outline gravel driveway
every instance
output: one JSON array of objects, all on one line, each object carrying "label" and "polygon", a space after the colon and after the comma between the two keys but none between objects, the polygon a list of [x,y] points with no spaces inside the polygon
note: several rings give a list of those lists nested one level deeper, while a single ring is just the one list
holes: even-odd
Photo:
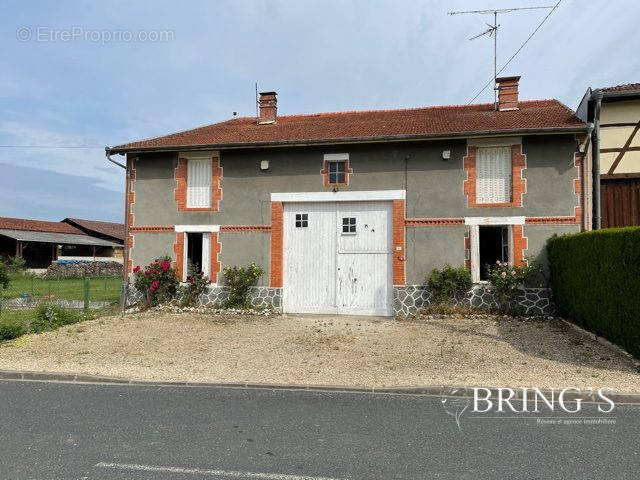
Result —
[{"label": "gravel driveway", "polygon": [[629,358],[556,320],[520,320],[489,316],[469,318],[419,318],[408,320],[354,317],[304,316],[244,317],[148,312],[120,317],[109,317],[65,327],[53,332],[28,336],[0,345],[0,369],[84,373],[152,380],[179,380],[221,382],[260,382],[290,384],[325,384],[363,386],[461,385],[563,387],[610,387],[623,392],[640,392],[640,373]]}]

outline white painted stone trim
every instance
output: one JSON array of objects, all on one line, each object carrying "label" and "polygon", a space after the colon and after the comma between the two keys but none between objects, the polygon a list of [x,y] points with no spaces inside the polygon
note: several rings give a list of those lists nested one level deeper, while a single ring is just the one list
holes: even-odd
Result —
[{"label": "white painted stone trim", "polygon": [[406,197],[406,190],[381,190],[379,191],[349,191],[327,192],[306,192],[284,193],[271,193],[271,202],[309,202],[364,201],[404,200]]},{"label": "white painted stone trim", "polygon": [[508,217],[465,217],[465,225],[525,225],[525,216],[510,216]]},{"label": "white painted stone trim", "polygon": [[349,160],[349,153],[332,153],[330,154],[324,154],[324,160],[327,161],[344,161]]},{"label": "white painted stone trim", "polygon": [[215,233],[220,231],[220,225],[175,225],[175,232],[189,232],[194,233],[207,232],[211,232]]},{"label": "white painted stone trim", "polygon": [[510,137],[502,137],[480,138],[470,138],[467,140],[468,146],[485,147],[512,146],[510,145],[522,144],[522,137],[517,137],[514,136]]},{"label": "white painted stone trim", "polygon": [[192,152],[180,152],[179,155],[180,158],[184,158],[188,160],[206,159],[210,159],[213,157],[219,157],[219,151],[194,151]]}]

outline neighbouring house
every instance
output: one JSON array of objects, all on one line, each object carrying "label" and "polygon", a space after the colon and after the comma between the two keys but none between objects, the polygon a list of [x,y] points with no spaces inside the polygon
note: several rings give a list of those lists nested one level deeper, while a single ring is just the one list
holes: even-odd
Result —
[{"label": "neighbouring house", "polygon": [[590,181],[594,187],[594,223],[601,228],[640,225],[640,136],[637,132],[640,128],[640,83],[594,89],[588,88],[578,108],[577,116],[586,122],[592,123],[594,128],[591,134],[590,153],[593,157],[594,177]]},{"label": "neighbouring house", "polygon": [[[27,268],[37,269],[46,268],[54,261],[61,259],[96,260],[115,260],[122,255],[124,239],[88,233],[66,222],[58,222],[13,218],[0,217],[0,255],[4,257],[20,257],[25,259]],[[119,232],[123,231],[124,226],[120,223]],[[81,220],[74,220],[78,222],[92,222]],[[106,222],[96,222],[102,225]]]},{"label": "neighbouring house", "polygon": [[499,260],[521,264],[528,259],[545,259],[545,241],[554,234],[572,233],[591,228],[583,212],[591,210],[589,195],[584,195],[583,153],[588,129],[572,110],[556,100],[519,100],[519,77],[498,78],[498,104],[484,104],[278,116],[276,92],[260,93],[258,118],[244,117],[165,136],[107,148],[107,154],[125,154],[128,177],[126,218],[130,234],[125,254],[128,270],[169,253],[182,281],[197,268],[219,284],[223,267],[255,262],[267,270],[260,287],[282,302],[284,312],[299,312],[392,315],[400,300],[422,283],[431,269],[448,264],[470,268],[475,283],[485,278],[485,266]]}]

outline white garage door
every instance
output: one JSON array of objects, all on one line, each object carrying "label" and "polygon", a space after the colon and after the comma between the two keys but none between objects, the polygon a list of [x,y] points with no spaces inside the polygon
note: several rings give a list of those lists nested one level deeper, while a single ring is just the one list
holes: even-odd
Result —
[{"label": "white garage door", "polygon": [[291,313],[333,313],[363,315],[392,315],[392,238],[392,213],[391,202],[350,202],[284,203],[284,311]]}]

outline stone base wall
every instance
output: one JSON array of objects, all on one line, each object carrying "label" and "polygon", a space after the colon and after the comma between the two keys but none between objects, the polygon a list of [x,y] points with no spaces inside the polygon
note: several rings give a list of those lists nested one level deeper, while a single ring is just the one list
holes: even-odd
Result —
[{"label": "stone base wall", "polygon": [[[409,316],[417,314],[420,308],[431,306],[433,302],[433,296],[426,285],[394,286],[394,314],[398,316]],[[519,291],[518,295],[510,302],[509,309],[514,310],[519,310],[525,315],[544,315],[553,314],[555,310],[550,289],[542,288],[526,288]],[[499,305],[493,287],[482,285],[474,285],[463,297],[454,301],[454,305],[482,309],[497,309]]]},{"label": "stone base wall", "polygon": [[[282,289],[262,286],[255,286],[250,288],[248,298],[250,305],[255,308],[268,308],[277,311],[282,311]],[[209,307],[214,307],[222,305],[228,297],[229,288],[225,286],[211,286],[210,284],[202,295],[198,298],[198,306]],[[127,299],[127,306],[131,306],[143,300],[143,295],[131,285],[129,285]],[[176,300],[182,299],[180,293],[178,293]]]},{"label": "stone base wall", "polygon": [[123,264],[115,261],[70,261],[60,263],[54,262],[49,266],[43,276],[43,278],[51,279],[60,278],[78,278],[86,276],[123,276]]}]

